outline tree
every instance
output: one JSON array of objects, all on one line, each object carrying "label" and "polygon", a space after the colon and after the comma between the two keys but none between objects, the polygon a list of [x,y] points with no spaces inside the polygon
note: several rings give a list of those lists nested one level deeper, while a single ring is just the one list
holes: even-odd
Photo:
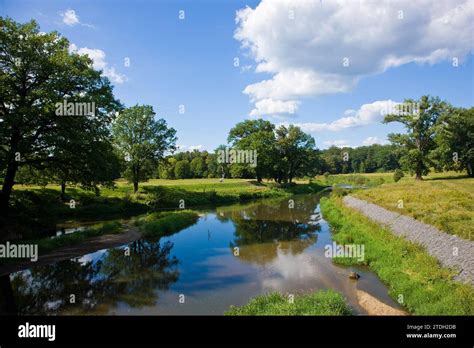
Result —
[{"label": "tree", "polygon": [[239,123],[230,130],[228,137],[228,141],[232,147],[238,150],[243,150],[256,151],[258,160],[255,169],[247,165],[243,169],[241,164],[232,165],[239,168],[235,168],[233,173],[240,173],[251,172],[259,183],[264,178],[272,177],[273,167],[274,161],[276,160],[275,137],[274,131],[275,127],[271,122],[260,119],[257,120],[247,120]]},{"label": "tree", "polygon": [[190,177],[191,172],[189,162],[188,160],[180,160],[182,161],[178,161],[175,166],[175,170],[174,174],[176,179],[185,179]]},{"label": "tree", "polygon": [[168,128],[166,121],[162,119],[155,120],[155,113],[152,106],[146,105],[141,106],[137,105],[126,109],[118,115],[112,126],[114,141],[118,150],[122,155],[126,164],[125,176],[129,181],[133,183],[134,192],[138,191],[139,182],[147,181],[152,176],[154,169],[167,151],[174,151],[176,148],[175,144],[177,139],[175,135],[176,131],[172,128]]},{"label": "tree", "polygon": [[[106,141],[109,135],[109,125],[115,113],[122,106],[114,98],[109,80],[92,68],[92,60],[88,57],[68,52],[69,41],[56,32],[40,33],[38,25],[34,21],[24,24],[19,24],[8,18],[0,17],[0,125],[0,175],[4,177],[0,198],[0,211],[5,212],[8,207],[17,172],[21,167],[26,166],[40,170],[62,167],[74,168],[77,156],[60,156],[59,153],[68,154],[82,154],[84,162],[88,163],[88,156],[94,152],[88,147],[95,142]],[[87,106],[91,108],[92,112],[73,117],[63,116],[58,111],[58,105]],[[80,167],[78,176],[82,177],[84,173]]]},{"label": "tree", "polygon": [[435,148],[436,144],[434,140],[435,132],[435,126],[440,116],[446,112],[448,108],[448,104],[436,97],[422,96],[418,102],[412,99],[407,99],[401,104],[397,105],[397,111],[393,114],[386,115],[384,119],[384,123],[397,122],[402,123],[407,130],[407,134],[389,134],[389,139],[392,143],[404,147],[404,153],[400,160],[403,167],[416,174],[416,180],[422,180],[422,175],[426,175],[429,171],[431,163],[429,156],[431,152]]},{"label": "tree", "polygon": [[190,170],[193,178],[202,178],[205,170],[205,163],[202,157],[195,157],[190,163]]},{"label": "tree", "polygon": [[165,159],[165,160],[160,162],[158,166],[158,174],[159,178],[164,179],[174,179],[174,168],[176,163],[176,159],[170,156]]},{"label": "tree", "polygon": [[326,171],[332,174],[338,174],[342,173],[343,159],[343,151],[339,148],[335,146],[332,146],[327,149],[323,151],[322,156],[321,155],[325,167],[324,171]]},{"label": "tree", "polygon": [[437,169],[442,170],[458,170],[456,171],[466,170],[470,177],[474,177],[474,108],[467,109],[461,108],[453,108],[447,113],[440,118],[437,126],[435,139],[437,147],[433,152],[432,158],[435,162]]},{"label": "tree", "polygon": [[278,169],[279,174],[278,179],[290,182],[297,176],[312,175],[312,168],[310,164],[313,163],[315,152],[315,139],[302,131],[299,127],[292,125],[285,127],[283,125],[276,129],[276,148],[279,156],[275,158],[280,158]]}]

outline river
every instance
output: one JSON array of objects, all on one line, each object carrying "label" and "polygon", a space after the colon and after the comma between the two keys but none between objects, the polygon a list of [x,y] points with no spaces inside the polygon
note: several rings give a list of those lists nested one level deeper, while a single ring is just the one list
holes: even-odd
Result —
[{"label": "river", "polygon": [[[319,209],[320,195],[298,195],[287,199],[268,199],[242,204],[199,210],[200,217],[197,223],[170,236],[154,240],[140,240],[114,248],[101,250],[73,259],[35,267],[14,273],[9,276],[17,310],[19,314],[162,315],[184,314],[189,315],[221,315],[232,305],[243,305],[256,295],[277,291],[287,294],[297,294],[329,288],[340,292],[344,295],[355,314],[368,314],[358,301],[357,292],[361,290],[390,306],[400,308],[388,295],[386,286],[374,274],[364,267],[344,267],[334,264],[331,259],[325,256],[324,247],[332,243],[330,227],[321,215]],[[357,280],[349,279],[350,271],[356,271],[361,277]]]}]

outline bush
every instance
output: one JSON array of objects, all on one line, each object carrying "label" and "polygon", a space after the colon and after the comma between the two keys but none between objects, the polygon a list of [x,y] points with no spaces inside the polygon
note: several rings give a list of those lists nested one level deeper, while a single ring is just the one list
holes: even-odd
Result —
[{"label": "bush", "polygon": [[404,178],[404,174],[402,170],[398,169],[396,169],[394,173],[393,178],[394,182],[398,182],[403,176]]}]

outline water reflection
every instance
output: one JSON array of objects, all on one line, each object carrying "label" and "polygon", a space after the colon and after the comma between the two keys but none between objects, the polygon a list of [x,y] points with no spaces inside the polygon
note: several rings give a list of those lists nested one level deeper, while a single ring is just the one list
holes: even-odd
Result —
[{"label": "water reflection", "polygon": [[162,243],[139,240],[132,243],[125,247],[96,252],[80,258],[58,262],[51,265],[41,266],[14,274],[11,278],[11,285],[14,290],[16,310],[20,314],[104,314],[109,312],[111,307],[115,307],[119,303],[124,303],[132,307],[149,306],[156,304],[157,298],[155,291],[168,289],[171,283],[175,282],[179,279],[178,259],[169,255],[173,246],[171,242]]},{"label": "water reflection", "polygon": [[[3,298],[3,311],[15,311],[21,314],[133,314],[139,315],[180,314],[221,314],[232,305],[243,305],[252,297],[265,292],[274,291],[297,293],[327,288],[332,288],[343,293],[357,312],[356,292],[358,284],[364,284],[364,289],[387,301],[386,289],[377,278],[367,272],[358,271],[363,276],[359,282],[351,282],[347,276],[348,270],[337,266],[324,256],[324,245],[332,242],[329,226],[322,220],[318,210],[319,199],[318,195],[303,195],[285,199],[275,199],[218,208],[204,212],[196,224],[170,236],[155,240],[141,240],[120,247],[103,250],[74,259],[45,266],[39,266],[4,277],[0,277],[0,303]],[[180,294],[186,294],[186,303],[182,304],[177,301]],[[235,246],[239,248],[238,256],[233,255]],[[71,294],[75,294],[75,303],[70,303]]]}]

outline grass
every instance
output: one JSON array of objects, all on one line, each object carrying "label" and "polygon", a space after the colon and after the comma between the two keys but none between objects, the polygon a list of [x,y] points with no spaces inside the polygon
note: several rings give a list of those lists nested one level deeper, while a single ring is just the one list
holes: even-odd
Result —
[{"label": "grass", "polygon": [[232,306],[225,314],[231,316],[249,316],[253,315],[257,316],[272,315],[284,316],[293,315],[318,315],[322,316],[335,315],[350,315],[353,313],[342,295],[332,290],[321,290],[316,292],[308,294],[294,296],[294,300],[292,304],[288,297],[278,293],[273,293],[265,295],[261,295],[254,298],[247,304],[241,307]]},{"label": "grass", "polygon": [[118,234],[123,232],[123,227],[121,223],[117,222],[110,222],[98,227],[88,228],[84,230],[52,238],[44,238],[42,239],[29,241],[28,243],[33,244],[38,244],[39,253],[44,254],[50,252],[61,247],[69,246],[78,244],[90,238],[108,234]]},{"label": "grass", "polygon": [[[139,218],[134,221],[134,225],[138,227],[143,237],[151,239],[157,239],[164,236],[170,235],[196,223],[199,217],[197,213],[190,211],[176,211],[174,212],[155,212]],[[121,223],[115,221],[106,223],[98,226],[88,228],[82,231],[78,231],[73,233],[59,236],[53,238],[49,237],[39,239],[22,241],[23,244],[37,244],[39,252],[42,255],[49,253],[59,248],[78,244],[90,238],[108,234],[117,234],[122,233],[124,229]],[[1,259],[0,264],[16,263],[16,259]]]},{"label": "grass", "polygon": [[366,173],[362,174],[341,174],[325,176],[321,175],[316,177],[316,181],[321,185],[331,186],[341,184],[345,184],[357,186],[363,186],[372,187],[380,185],[385,183],[389,183],[393,182],[393,173]]},{"label": "grass", "polygon": [[[474,218],[474,179],[451,173],[430,175],[422,181],[415,181],[412,177],[404,178],[396,183],[387,184],[367,190],[360,190],[353,195],[359,198],[377,204],[389,210],[398,212],[437,227],[446,232],[473,241],[474,237],[472,225]],[[400,199],[403,203],[403,208],[398,208]]]},{"label": "grass", "polygon": [[160,238],[174,233],[190,226],[196,223],[199,217],[197,213],[190,211],[178,211],[174,212],[155,212],[140,218],[135,221],[135,225],[138,226],[140,231],[145,238]]},{"label": "grass", "polygon": [[364,262],[358,262],[354,259],[338,259],[334,262],[349,264],[361,264],[366,265],[379,276],[382,281],[388,285],[390,296],[401,303],[410,313],[421,315],[474,315],[474,288],[467,284],[462,284],[452,280],[455,273],[449,269],[441,267],[436,259],[427,254],[421,247],[391,233],[350,208],[345,207],[339,197],[332,196],[321,200],[321,206],[324,217],[331,225],[333,233],[333,239],[339,244],[360,244],[365,246],[365,258]]},{"label": "grass", "polygon": [[[48,185],[43,188],[36,186],[15,186],[12,199],[12,213],[6,227],[6,235],[20,235],[28,239],[34,239],[44,237],[43,231],[50,229],[59,221],[70,219],[85,221],[110,219],[137,215],[152,211],[186,209],[202,206],[216,206],[263,198],[282,197],[297,193],[311,193],[320,191],[323,187],[315,183],[301,182],[295,185],[284,187],[278,187],[271,183],[259,183],[255,181],[240,179],[225,179],[223,183],[216,179],[196,179],[170,180],[154,179],[140,185],[139,191],[134,194],[132,185],[122,180],[118,180],[115,189],[102,188],[100,197],[96,197],[93,193],[76,187],[67,187],[66,192],[66,202],[59,201],[60,189],[59,185]],[[72,209],[69,203],[73,199],[76,206]]]},{"label": "grass", "polygon": [[[49,237],[39,239],[25,240],[20,243],[25,244],[34,244],[38,245],[38,251],[40,255],[44,255],[62,247],[76,245],[90,238],[108,234],[118,234],[123,232],[123,227],[121,223],[117,222],[110,222],[99,226],[88,228],[82,231],[78,231],[73,233],[59,236],[53,238]],[[0,259],[0,265],[15,263],[19,261],[18,259]]]}]

